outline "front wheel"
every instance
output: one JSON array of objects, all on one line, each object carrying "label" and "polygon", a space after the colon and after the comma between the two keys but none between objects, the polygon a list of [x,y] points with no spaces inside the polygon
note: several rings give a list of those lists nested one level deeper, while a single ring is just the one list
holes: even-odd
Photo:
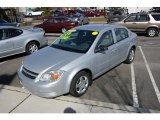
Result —
[{"label": "front wheel", "polygon": [[91,78],[90,74],[86,73],[88,72],[83,71],[81,72],[79,72],[73,79],[71,83],[70,89],[70,93],[72,96],[79,97],[84,94],[87,90],[91,82]]},{"label": "front wheel", "polygon": [[26,48],[26,52],[27,54],[31,54],[37,51],[38,51],[39,47],[37,43],[35,42],[31,42],[27,44]]},{"label": "front wheel", "polygon": [[123,62],[127,64],[128,64],[132,63],[135,57],[135,49],[131,48],[128,54],[127,59]]}]

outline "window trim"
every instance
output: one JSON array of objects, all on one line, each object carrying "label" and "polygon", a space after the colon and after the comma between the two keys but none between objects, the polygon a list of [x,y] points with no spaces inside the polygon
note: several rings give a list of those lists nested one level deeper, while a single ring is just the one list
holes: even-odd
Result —
[{"label": "window trim", "polygon": [[111,30],[108,30],[101,34],[100,38],[99,39],[96,44],[94,52],[98,47],[98,43],[103,35],[107,32],[110,31],[112,35],[113,40],[113,44],[112,44],[106,47],[109,47],[115,44],[114,36],[113,31],[114,30],[109,29]]},{"label": "window trim", "polygon": [[22,31],[22,33],[18,35],[14,36],[9,36],[9,37],[4,39],[0,39],[0,41],[6,40],[9,39],[16,37],[17,37],[23,34],[23,30],[15,28],[2,28],[4,29],[0,29],[1,30],[5,30],[9,33],[11,29],[14,30],[18,30]]},{"label": "window trim", "polygon": [[[150,18],[148,14],[139,14],[136,22],[149,22],[150,20]],[[147,17],[147,21],[140,21],[140,16],[143,16],[141,15],[146,15]]]},{"label": "window trim", "polygon": [[[124,21],[127,22],[136,22],[137,20],[137,14],[131,14],[133,15],[129,15]],[[136,16],[135,20],[133,21],[128,21],[127,19],[132,16],[134,15],[135,16]]]},{"label": "window trim", "polygon": [[[115,28],[114,31],[116,42],[117,43],[123,41],[128,38],[130,37],[129,32],[126,28]],[[129,36],[125,38],[120,40],[120,41],[117,40],[116,31],[116,29],[125,29],[127,31],[128,35]]]}]

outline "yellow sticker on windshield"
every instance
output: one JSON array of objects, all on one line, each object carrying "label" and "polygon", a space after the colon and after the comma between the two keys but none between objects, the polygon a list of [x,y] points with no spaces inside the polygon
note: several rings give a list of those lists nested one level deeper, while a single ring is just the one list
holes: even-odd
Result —
[{"label": "yellow sticker on windshield", "polygon": [[98,35],[98,33],[99,32],[96,31],[92,32],[92,35]]}]

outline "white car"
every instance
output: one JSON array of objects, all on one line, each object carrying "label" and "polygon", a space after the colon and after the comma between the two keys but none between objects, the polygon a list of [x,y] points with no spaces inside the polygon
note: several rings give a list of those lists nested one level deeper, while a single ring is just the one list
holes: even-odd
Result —
[{"label": "white car", "polygon": [[41,16],[44,11],[27,11],[26,14],[28,16]]}]

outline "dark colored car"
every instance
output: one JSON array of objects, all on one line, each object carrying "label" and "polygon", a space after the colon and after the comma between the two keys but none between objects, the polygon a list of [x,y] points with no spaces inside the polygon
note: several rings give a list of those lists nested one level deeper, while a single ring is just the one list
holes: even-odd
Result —
[{"label": "dark colored car", "polygon": [[10,23],[4,20],[5,19],[0,19],[0,26],[12,26],[19,27],[19,24],[15,23]]},{"label": "dark colored car", "polygon": [[108,18],[107,22],[112,23],[113,22],[117,22],[122,20],[128,15],[122,10],[123,11],[120,10],[118,11],[112,11],[109,13],[107,18]]},{"label": "dark colored car", "polygon": [[67,17],[54,17],[50,18],[45,21],[41,24],[33,26],[36,27],[43,28],[45,32],[60,32],[64,33],[68,30],[78,25],[78,22],[76,22],[71,19]]},{"label": "dark colored car", "polygon": [[78,13],[85,15],[83,16],[91,17],[95,17],[96,16],[97,17],[101,15],[97,12],[91,11],[85,11],[77,10],[77,12],[80,12]]}]

